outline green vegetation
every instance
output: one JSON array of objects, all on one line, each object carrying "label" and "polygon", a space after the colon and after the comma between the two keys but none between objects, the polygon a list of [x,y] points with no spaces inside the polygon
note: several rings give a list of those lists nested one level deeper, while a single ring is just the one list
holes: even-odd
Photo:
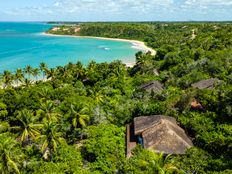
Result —
[{"label": "green vegetation", "polygon": [[[19,69],[14,73],[6,71],[0,76],[4,89],[0,89],[0,173],[137,173],[196,173],[223,174],[232,173],[232,39],[232,25],[225,23],[86,23],[84,24],[58,27],[57,31],[48,31],[55,34],[68,34],[125,38],[145,41],[147,45],[157,50],[157,55],[153,56],[139,52],[136,56],[136,65],[132,68],[128,68],[118,61],[107,64],[91,62],[85,68],[80,62],[70,63],[65,66],[51,69],[47,67],[45,63],[41,63],[38,69],[27,66],[24,70]],[[127,160],[125,156],[125,125],[138,116],[160,114],[174,116],[192,139],[195,147],[188,150],[185,155],[177,155],[167,156],[146,150],[138,146],[133,152],[133,156]],[[149,93],[139,90],[139,85],[151,80],[158,80],[164,84],[165,89],[161,94]],[[191,83],[210,78],[216,78],[221,81],[212,89],[196,89],[191,87]],[[191,108],[191,102],[194,98],[205,108],[197,111]],[[40,74],[50,80],[32,82]],[[13,87],[17,84],[21,84],[17,87]]]}]

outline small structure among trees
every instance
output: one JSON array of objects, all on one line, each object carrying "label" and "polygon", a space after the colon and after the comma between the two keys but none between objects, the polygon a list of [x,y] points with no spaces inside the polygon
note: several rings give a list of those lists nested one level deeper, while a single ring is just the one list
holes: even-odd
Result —
[{"label": "small structure among trees", "polygon": [[152,92],[157,93],[161,92],[165,89],[164,88],[163,84],[158,81],[151,81],[149,82],[144,84],[140,86],[140,89],[145,90],[148,92]]},{"label": "small structure among trees", "polygon": [[175,118],[167,116],[159,115],[156,115],[152,116],[143,116],[134,118],[134,123],[129,126],[127,126],[127,157],[130,157],[132,149],[135,147],[136,143],[141,144],[144,148],[154,150],[155,152],[167,154],[184,154],[186,149],[187,149],[193,146],[193,144],[189,137],[186,135],[184,130],[178,126]]},{"label": "small structure among trees", "polygon": [[200,89],[213,89],[215,85],[219,80],[216,78],[210,78],[212,79],[202,80],[191,85],[192,87]]}]

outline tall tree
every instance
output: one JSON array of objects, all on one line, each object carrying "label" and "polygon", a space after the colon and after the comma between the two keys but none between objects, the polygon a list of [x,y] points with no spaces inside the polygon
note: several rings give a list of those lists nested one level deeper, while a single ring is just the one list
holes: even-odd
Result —
[{"label": "tall tree", "polygon": [[87,124],[89,120],[88,109],[86,106],[82,107],[81,105],[75,104],[71,104],[70,106],[70,110],[68,114],[68,117],[72,120],[72,124],[75,128],[79,125],[81,127],[85,127]]},{"label": "tall tree", "polygon": [[21,152],[19,149],[18,144],[11,136],[6,133],[2,133],[4,134],[0,134],[0,173],[4,174],[15,173],[19,174],[20,173],[19,168],[19,159],[21,156]]},{"label": "tall tree", "polygon": [[46,72],[48,68],[46,63],[42,62],[41,62],[39,66],[39,68],[43,75],[43,79],[44,79]]},{"label": "tall tree", "polygon": [[51,78],[51,80],[54,80],[56,73],[56,69],[54,68],[49,69],[51,70],[47,70],[47,79]]},{"label": "tall tree", "polygon": [[62,138],[62,134],[59,130],[58,124],[50,121],[44,121],[43,130],[42,128],[42,133],[38,138],[39,142],[42,144],[41,149],[44,155],[45,160],[46,158],[47,160],[49,155],[50,159],[51,160],[52,160],[52,156],[53,152],[57,149],[58,145],[63,144],[65,144],[65,140],[66,139]]},{"label": "tall tree", "polygon": [[24,78],[24,74],[22,69],[17,69],[15,74],[15,78],[17,82],[17,86],[18,86],[20,81],[21,83]]},{"label": "tall tree", "polygon": [[26,78],[25,78],[23,82],[23,86],[25,87],[29,87],[32,83],[32,81],[30,79]]},{"label": "tall tree", "polygon": [[58,121],[58,118],[60,114],[58,113],[54,104],[52,101],[48,100],[49,101],[43,102],[41,103],[40,112],[41,116],[42,114],[43,119],[46,119],[48,121]]},{"label": "tall tree", "polygon": [[30,77],[33,73],[33,68],[29,65],[27,65],[24,70],[24,71],[27,75],[30,81]]},{"label": "tall tree", "polygon": [[20,137],[20,141],[23,143],[27,143],[30,139],[30,138],[35,139],[39,134],[40,136],[40,131],[38,131],[42,128],[42,124],[36,123],[36,118],[31,111],[25,109],[23,110],[18,112],[17,117],[18,122],[19,120],[19,124],[20,125],[16,126],[10,128],[17,131]]},{"label": "tall tree", "polygon": [[11,86],[11,84],[12,84],[14,79],[12,73],[10,71],[6,70],[3,72],[3,78],[4,88]]},{"label": "tall tree", "polygon": [[38,68],[34,68],[32,72],[32,74],[35,78],[37,83],[38,80],[38,77],[40,73]]}]

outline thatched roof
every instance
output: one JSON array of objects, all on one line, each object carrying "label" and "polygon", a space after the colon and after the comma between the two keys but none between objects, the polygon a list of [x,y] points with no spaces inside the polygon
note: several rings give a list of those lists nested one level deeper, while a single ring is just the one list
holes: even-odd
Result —
[{"label": "thatched roof", "polygon": [[167,116],[157,115],[153,116],[142,116],[134,118],[134,129],[135,135],[139,135],[140,134],[146,130],[153,127],[154,126],[160,123],[160,120],[169,120],[169,121],[174,123],[175,125],[176,123],[176,122],[175,118]]},{"label": "thatched roof", "polygon": [[213,89],[215,84],[215,83],[219,81],[217,78],[210,78],[212,79],[203,80],[196,83],[192,84],[192,87],[200,89]]},{"label": "thatched roof", "polygon": [[134,124],[135,134],[137,135],[141,134],[143,139],[144,147],[145,148],[154,150],[158,152],[162,152],[166,154],[184,154],[186,149],[192,147],[193,145],[191,141],[185,133],[183,129],[178,126],[175,119],[171,117],[159,115],[156,115],[152,116],[147,116],[139,117],[134,119]]},{"label": "thatched roof", "polygon": [[149,82],[144,84],[140,86],[140,89],[146,90],[146,91],[150,92],[154,91],[152,92],[161,92],[164,88],[162,84],[158,81],[151,81]]}]

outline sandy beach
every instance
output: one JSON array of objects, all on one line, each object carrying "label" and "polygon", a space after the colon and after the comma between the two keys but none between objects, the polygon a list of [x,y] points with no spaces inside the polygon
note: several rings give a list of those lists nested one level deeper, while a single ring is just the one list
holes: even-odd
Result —
[{"label": "sandy beach", "polygon": [[[91,38],[105,40],[111,40],[116,41],[127,42],[131,43],[133,48],[144,51],[145,52],[151,52],[151,55],[156,55],[156,51],[153,49],[147,46],[144,42],[136,40],[123,39],[117,38],[109,38],[103,37],[87,36],[79,36],[69,35],[65,35],[49,34],[44,32],[44,33],[41,34],[43,35],[52,36],[65,37],[69,37],[86,38]],[[122,62],[125,63],[127,67],[133,67],[135,65],[135,61],[133,62]]]},{"label": "sandy beach", "polygon": [[[96,37],[92,36],[81,36],[65,35],[60,35],[52,34],[42,33],[40,34],[50,36],[65,37],[69,37],[86,38],[91,38],[105,40],[111,40],[116,41],[127,42],[131,43],[133,48],[144,51],[145,52],[151,51],[151,55],[155,55],[156,53],[157,52],[153,49],[147,46],[146,45],[144,42],[136,40],[123,39],[115,38]],[[133,67],[135,65],[135,61],[130,61],[124,62],[123,63],[128,67]],[[17,87],[22,85],[22,83],[16,84],[18,83],[13,83],[12,87]],[[0,88],[3,89],[4,85],[2,84],[0,84]],[[46,81],[47,81],[47,79],[41,79],[39,80]],[[36,82],[35,81],[33,82],[32,83],[32,84]]]}]

